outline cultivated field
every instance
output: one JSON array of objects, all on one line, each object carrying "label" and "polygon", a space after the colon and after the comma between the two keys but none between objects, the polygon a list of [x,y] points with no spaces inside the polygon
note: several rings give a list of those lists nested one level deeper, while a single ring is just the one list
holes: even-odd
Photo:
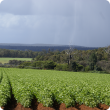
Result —
[{"label": "cultivated field", "polygon": [[[33,99],[37,99],[37,103],[41,103],[44,105],[42,106],[50,107],[57,106],[54,104],[60,105],[63,103],[65,104],[67,108],[72,106],[72,107],[76,107],[76,103],[81,104],[79,105],[84,104],[89,107],[93,108],[94,107],[98,107],[101,109],[91,109],[94,110],[102,110],[99,106],[98,104],[106,104],[106,108],[105,110],[110,106],[110,74],[89,73],[75,72],[60,71],[46,70],[40,70],[26,69],[6,68],[0,68],[0,106],[3,107],[7,107],[7,104],[10,103],[10,99],[14,100],[22,106],[23,104],[23,107],[31,107],[32,105],[32,101]],[[78,109],[70,109],[73,110],[82,110],[77,108]],[[87,110],[90,110],[90,108],[87,108]],[[36,110],[38,110],[39,109],[37,107]],[[11,109],[14,110],[18,110],[16,109]],[[52,109],[47,109],[50,110],[54,110]],[[12,97],[15,99],[11,99]],[[26,110],[30,110],[32,109],[28,109]],[[63,109],[61,110],[66,110],[64,109]],[[43,110],[41,109],[40,109],[39,110]]]},{"label": "cultivated field", "polygon": [[27,61],[31,61],[33,59],[31,58],[0,58],[0,63],[5,64],[3,63],[8,63],[10,59],[11,60],[16,60]]}]

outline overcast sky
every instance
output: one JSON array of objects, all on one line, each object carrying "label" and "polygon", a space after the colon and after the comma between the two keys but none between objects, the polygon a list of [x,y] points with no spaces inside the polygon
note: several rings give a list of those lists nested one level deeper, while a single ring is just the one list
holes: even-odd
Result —
[{"label": "overcast sky", "polygon": [[93,47],[104,47],[110,45],[110,4],[105,0],[5,0],[1,2],[0,7],[0,43],[13,43],[34,44],[53,44],[70,45],[68,44],[75,45]]}]

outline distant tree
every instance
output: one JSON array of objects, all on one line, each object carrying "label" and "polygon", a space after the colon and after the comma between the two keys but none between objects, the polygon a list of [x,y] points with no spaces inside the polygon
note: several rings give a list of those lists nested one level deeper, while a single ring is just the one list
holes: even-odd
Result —
[{"label": "distant tree", "polygon": [[94,63],[90,63],[89,66],[90,70],[94,70]]},{"label": "distant tree", "polygon": [[102,54],[98,54],[97,59],[98,61],[102,60]]},{"label": "distant tree", "polygon": [[52,61],[46,61],[43,66],[45,67],[43,68],[50,69],[54,69],[55,66],[56,68],[56,63]]},{"label": "distant tree", "polygon": [[48,53],[50,53],[51,49],[50,51],[50,47],[48,50]]},{"label": "distant tree", "polygon": [[76,62],[74,61],[75,62],[71,62],[70,67],[70,71],[72,68],[73,71],[77,71],[77,66],[78,66]]},{"label": "distant tree", "polygon": [[96,71],[102,71],[102,68],[101,67],[96,65],[95,68]]},{"label": "distant tree", "polygon": [[95,64],[96,64],[97,60],[97,55],[96,57],[95,53],[92,53],[89,58],[89,61]]}]

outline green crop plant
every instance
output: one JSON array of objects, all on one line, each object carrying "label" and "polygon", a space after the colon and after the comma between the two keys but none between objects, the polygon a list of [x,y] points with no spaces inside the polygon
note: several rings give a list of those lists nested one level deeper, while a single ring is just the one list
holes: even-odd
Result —
[{"label": "green crop plant", "polygon": [[[41,102],[43,105],[48,107],[53,105],[54,101],[58,103],[58,104],[65,103],[66,105],[66,107],[74,106],[76,102],[80,104],[82,104],[82,103],[88,106],[93,107],[97,106],[100,103],[105,103],[108,105],[110,105],[110,93],[109,95],[110,87],[110,75],[108,74],[98,74],[78,72],[74,72],[47,70],[39,70],[27,69],[7,68],[2,68],[2,70],[0,70],[1,71],[3,72],[3,77],[2,81],[3,81],[4,77],[7,82],[9,81],[12,88],[12,92],[14,95],[15,99],[25,107],[29,107],[31,104],[31,100],[32,100],[34,96],[40,104]],[[4,94],[6,94],[5,91]],[[8,81],[7,79],[8,77]]]},{"label": "green crop plant", "polygon": [[[7,103],[11,98],[11,91],[10,86],[7,75],[6,74],[3,70],[2,72],[3,72],[2,76],[3,74],[3,77],[0,84],[0,107],[3,106],[5,106]],[[0,70],[1,70],[1,69],[0,68]]]}]

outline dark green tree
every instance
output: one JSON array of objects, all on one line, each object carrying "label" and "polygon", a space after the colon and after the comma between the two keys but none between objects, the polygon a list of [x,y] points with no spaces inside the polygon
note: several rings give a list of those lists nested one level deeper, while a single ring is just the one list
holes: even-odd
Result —
[{"label": "dark green tree", "polygon": [[46,61],[43,66],[45,67],[43,68],[50,69],[54,69],[55,66],[56,68],[56,66],[55,62],[51,61]]},{"label": "dark green tree", "polygon": [[89,61],[95,64],[96,64],[97,60],[97,55],[96,57],[95,53],[92,53],[89,58]]},{"label": "dark green tree", "polygon": [[77,66],[78,66],[76,62],[74,61],[72,62],[71,62],[70,66],[70,70],[77,71]]},{"label": "dark green tree", "polygon": [[94,63],[90,63],[89,66],[90,70],[94,70]]}]

